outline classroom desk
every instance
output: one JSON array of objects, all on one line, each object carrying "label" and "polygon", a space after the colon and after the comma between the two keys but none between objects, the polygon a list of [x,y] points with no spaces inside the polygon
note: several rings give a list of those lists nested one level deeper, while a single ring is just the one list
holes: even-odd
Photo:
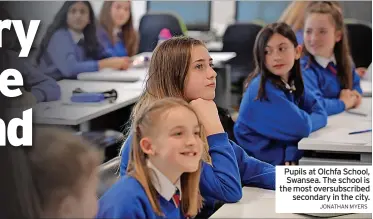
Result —
[{"label": "classroom desk", "polygon": [[[364,113],[368,115],[366,117],[346,112],[331,116],[328,117],[328,122],[327,126],[313,133],[307,138],[301,140],[298,145],[298,149],[305,150],[316,151],[319,153],[350,154],[358,154],[360,158],[359,160],[325,158],[313,157],[304,157],[299,162],[300,165],[371,165],[372,161],[372,132],[352,136],[348,136],[348,133],[353,131],[369,129],[372,125],[372,99],[367,97],[362,99],[362,105],[358,108],[350,111],[355,112]],[[341,140],[348,138],[354,138],[353,141],[357,144],[344,144]],[[366,142],[365,144],[357,143],[356,141],[362,140]]]},{"label": "classroom desk", "polygon": [[[80,131],[89,131],[90,127],[90,120],[122,108],[134,103],[137,101],[141,94],[141,90],[137,90],[125,89],[122,83],[85,81],[69,80],[63,80],[58,82],[61,88],[62,94],[62,100],[45,103],[39,103],[34,109],[34,123],[46,125],[61,125],[70,126],[79,125]],[[92,104],[90,103],[71,103],[69,100],[71,96],[72,92],[75,88],[80,88],[86,91],[104,91],[114,89],[118,92],[118,99],[113,103]]]},{"label": "classroom desk", "polygon": [[[243,197],[239,202],[230,204],[225,204],[209,218],[315,218],[308,215],[299,214],[283,213],[276,213],[275,191],[261,189],[257,188],[245,187],[243,189]],[[372,218],[372,214],[350,214],[342,216],[334,217],[332,219],[353,218]]]},{"label": "classroom desk", "polygon": [[372,95],[372,82],[370,81],[365,80],[361,80],[360,83],[361,88],[363,92],[363,96],[367,97],[371,97]]},{"label": "classroom desk", "polygon": [[206,46],[209,51],[221,51],[223,47],[223,42],[221,41],[210,41],[206,43]]},{"label": "classroom desk", "polygon": [[[236,53],[234,52],[209,52],[210,57],[213,59],[213,63],[216,64],[221,64],[235,57],[236,55]],[[134,56],[134,58],[144,56],[149,58],[151,60],[152,52],[143,52],[145,53],[141,53]]]}]

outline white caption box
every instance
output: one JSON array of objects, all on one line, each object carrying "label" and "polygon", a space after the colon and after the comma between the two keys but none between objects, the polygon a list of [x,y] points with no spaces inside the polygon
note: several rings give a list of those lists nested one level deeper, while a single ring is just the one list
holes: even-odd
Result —
[{"label": "white caption box", "polygon": [[279,213],[372,213],[371,180],[372,166],[276,166],[276,212]]}]

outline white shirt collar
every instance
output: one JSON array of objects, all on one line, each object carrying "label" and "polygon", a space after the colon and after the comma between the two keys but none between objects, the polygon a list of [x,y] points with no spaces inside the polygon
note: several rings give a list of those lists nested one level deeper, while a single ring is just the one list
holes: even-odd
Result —
[{"label": "white shirt collar", "polygon": [[337,64],[336,61],[334,54],[329,58],[327,58],[319,56],[315,56],[315,58],[316,62],[324,68],[326,68],[330,62],[332,62],[336,65]]},{"label": "white shirt collar", "polygon": [[284,84],[286,89],[290,91],[290,93],[291,93],[296,90],[296,88],[294,84],[294,80],[290,82],[290,84],[286,82],[286,81],[281,78],[281,79]]},{"label": "white shirt collar", "polygon": [[75,43],[77,44],[81,39],[84,39],[84,35],[83,33],[79,33],[71,29],[69,29],[69,31],[71,35],[74,42]]},{"label": "white shirt collar", "polygon": [[118,37],[118,35],[122,30],[119,28],[113,28],[113,33],[112,33],[114,37]]},{"label": "white shirt collar", "polygon": [[154,174],[151,174],[152,181],[153,185],[159,194],[168,201],[170,201],[175,193],[177,188],[179,190],[180,194],[180,199],[181,197],[181,186],[180,179],[177,181],[175,185],[164,175],[148,160],[147,164],[149,168],[153,169]]}]

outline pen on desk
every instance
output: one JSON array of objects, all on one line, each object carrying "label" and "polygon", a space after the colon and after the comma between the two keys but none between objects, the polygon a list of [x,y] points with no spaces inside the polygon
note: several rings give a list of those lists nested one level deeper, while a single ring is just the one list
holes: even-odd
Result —
[{"label": "pen on desk", "polygon": [[358,134],[369,132],[373,131],[371,130],[373,129],[369,129],[365,130],[352,132],[349,133],[349,135]]},{"label": "pen on desk", "polygon": [[347,111],[348,113],[356,115],[361,116],[367,117],[369,115],[362,113],[350,111]]}]

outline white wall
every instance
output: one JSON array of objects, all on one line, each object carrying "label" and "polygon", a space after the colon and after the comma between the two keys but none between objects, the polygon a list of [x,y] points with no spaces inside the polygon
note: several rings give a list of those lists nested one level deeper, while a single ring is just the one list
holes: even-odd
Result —
[{"label": "white wall", "polygon": [[218,0],[212,2],[212,8],[211,27],[216,30],[218,35],[223,35],[227,25],[234,23],[235,17],[235,1],[224,1]]}]

